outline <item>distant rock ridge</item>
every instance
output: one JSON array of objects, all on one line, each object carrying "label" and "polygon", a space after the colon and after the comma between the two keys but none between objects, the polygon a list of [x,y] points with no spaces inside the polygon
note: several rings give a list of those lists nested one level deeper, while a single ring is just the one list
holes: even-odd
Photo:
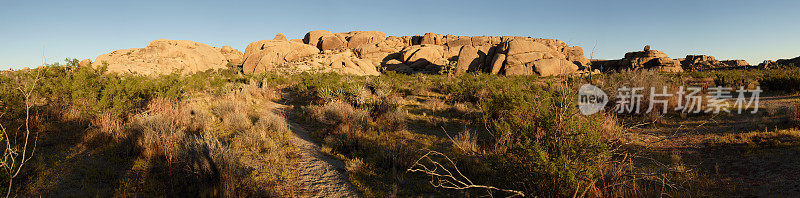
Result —
[{"label": "distant rock ridge", "polygon": [[702,70],[728,68],[746,67],[751,65],[744,60],[726,60],[720,61],[715,59],[715,57],[707,55],[688,55],[684,58],[676,59],[671,59],[663,52],[655,50],[651,50],[648,44],[643,51],[631,52],[626,53],[623,59],[615,60],[591,60],[593,68],[601,70],[605,72],[617,70],[634,70],[641,69],[656,70],[666,72],[682,72],[688,70]]}]

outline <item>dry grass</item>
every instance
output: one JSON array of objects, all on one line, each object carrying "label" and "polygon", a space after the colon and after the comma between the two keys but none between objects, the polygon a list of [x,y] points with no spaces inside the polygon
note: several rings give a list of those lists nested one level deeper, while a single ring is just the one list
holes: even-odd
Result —
[{"label": "dry grass", "polygon": [[[116,139],[120,139],[126,135],[122,129],[123,125],[123,120],[109,113],[102,113],[92,120],[92,124],[97,127],[98,130],[103,134],[108,135]],[[74,113],[68,113],[70,114],[74,114]],[[70,117],[75,116],[72,115]]]},{"label": "dry grass", "polygon": [[735,146],[739,145],[754,146],[758,147],[761,146],[793,146],[800,145],[800,130],[794,129],[786,129],[788,130],[766,131],[761,131],[742,133],[731,134],[711,135],[700,141],[701,141],[709,145],[718,145],[722,146],[727,145],[731,145]]},{"label": "dry grass", "polygon": [[357,173],[361,171],[361,169],[364,165],[364,163],[362,159],[360,158],[352,158],[354,159],[350,159],[345,162],[345,170],[352,173]]},{"label": "dry grass", "polygon": [[453,138],[453,143],[457,149],[466,154],[472,154],[479,153],[480,151],[479,145],[477,143],[477,136],[468,130],[464,130],[454,137]]},{"label": "dry grass", "polygon": [[389,132],[405,130],[406,127],[406,123],[408,115],[404,110],[396,109],[391,111],[384,113],[380,115],[376,118],[376,122],[378,125],[380,131]]},{"label": "dry grass", "polygon": [[200,183],[211,187],[189,186],[185,188],[217,189],[210,196],[285,196],[293,193],[290,181],[294,178],[288,169],[291,163],[290,154],[295,148],[290,142],[290,133],[287,121],[281,116],[275,114],[266,94],[262,94],[260,88],[248,87],[223,96],[197,96],[181,102],[159,99],[151,101],[143,113],[133,116],[132,121],[127,127],[130,131],[140,133],[137,142],[143,157],[150,161],[163,161],[164,168],[180,173],[189,178],[187,185],[193,183]]},{"label": "dry grass", "polygon": [[333,101],[321,106],[315,105],[306,107],[306,113],[310,115],[310,118],[313,118],[322,123],[332,126],[336,126],[338,130],[342,132],[355,131],[359,131],[367,129],[369,126],[369,112],[364,109],[358,109],[347,103],[338,101]]}]

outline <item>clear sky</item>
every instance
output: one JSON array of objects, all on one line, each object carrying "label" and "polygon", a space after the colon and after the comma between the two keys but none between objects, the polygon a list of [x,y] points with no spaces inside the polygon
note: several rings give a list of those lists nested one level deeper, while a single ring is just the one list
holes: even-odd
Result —
[{"label": "clear sky", "polygon": [[300,38],[310,30],[322,29],[338,32],[357,30],[378,30],[390,35],[422,35],[427,32],[460,35],[513,35],[560,39],[571,45],[582,46],[589,58],[594,47],[594,59],[620,59],[625,52],[640,50],[648,43],[656,50],[664,51],[673,58],[683,57],[688,54],[709,54],[721,59],[744,59],[754,65],[765,59],[790,58],[800,56],[800,0],[729,0],[655,1],[648,0],[502,1],[434,1],[403,0],[395,1],[320,1],[316,0],[296,1],[167,1],[80,1],[0,0],[0,69],[19,68],[41,64],[42,48],[49,62],[61,62],[68,57],[81,59],[92,58],[117,49],[140,48],[157,39],[172,39],[191,40],[215,46],[229,45],[242,51],[250,42],[273,38],[276,33],[284,33],[290,38]]}]

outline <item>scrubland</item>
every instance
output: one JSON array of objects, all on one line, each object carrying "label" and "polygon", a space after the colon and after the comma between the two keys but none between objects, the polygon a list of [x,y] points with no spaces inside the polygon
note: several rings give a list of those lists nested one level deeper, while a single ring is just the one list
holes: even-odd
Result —
[{"label": "scrubland", "polygon": [[[25,133],[25,121],[29,120],[35,145],[27,148],[34,155],[22,167],[19,175],[2,174],[2,179],[13,179],[10,194],[24,196],[163,196],[289,197],[304,196],[297,181],[297,171],[291,168],[298,159],[289,124],[295,123],[306,128],[323,153],[344,163],[343,171],[360,195],[367,197],[410,196],[480,196],[599,197],[682,196],[775,195],[778,190],[793,190],[798,182],[784,175],[800,168],[784,157],[797,156],[800,119],[797,93],[800,86],[800,70],[727,70],[666,74],[644,71],[634,71],[588,76],[556,77],[510,77],[470,74],[459,76],[386,73],[378,77],[360,77],[330,73],[268,74],[243,75],[234,70],[207,71],[189,75],[138,76],[105,74],[103,69],[82,68],[70,64],[42,67],[37,69],[0,73],[0,120],[12,148],[17,148]],[[587,116],[578,113],[577,88],[586,83],[597,85],[613,96],[618,87],[708,86],[747,87],[761,86],[765,91],[763,110],[756,114],[687,114],[681,113],[615,114],[611,105],[600,113]],[[23,94],[27,87],[33,90],[28,101]],[[770,186],[747,186],[765,180]],[[26,104],[30,104],[30,114],[26,114]]]}]

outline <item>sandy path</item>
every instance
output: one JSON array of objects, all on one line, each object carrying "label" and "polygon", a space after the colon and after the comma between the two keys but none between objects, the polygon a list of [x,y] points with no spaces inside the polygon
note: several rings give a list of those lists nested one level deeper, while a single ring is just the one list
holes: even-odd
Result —
[{"label": "sandy path", "polygon": [[292,168],[300,174],[298,178],[301,188],[301,196],[306,197],[359,197],[354,188],[347,180],[346,176],[342,173],[344,165],[342,162],[332,159],[319,152],[319,147],[310,137],[308,131],[295,123],[291,123],[290,128],[293,133],[292,141],[297,147],[300,158],[297,165]]}]

